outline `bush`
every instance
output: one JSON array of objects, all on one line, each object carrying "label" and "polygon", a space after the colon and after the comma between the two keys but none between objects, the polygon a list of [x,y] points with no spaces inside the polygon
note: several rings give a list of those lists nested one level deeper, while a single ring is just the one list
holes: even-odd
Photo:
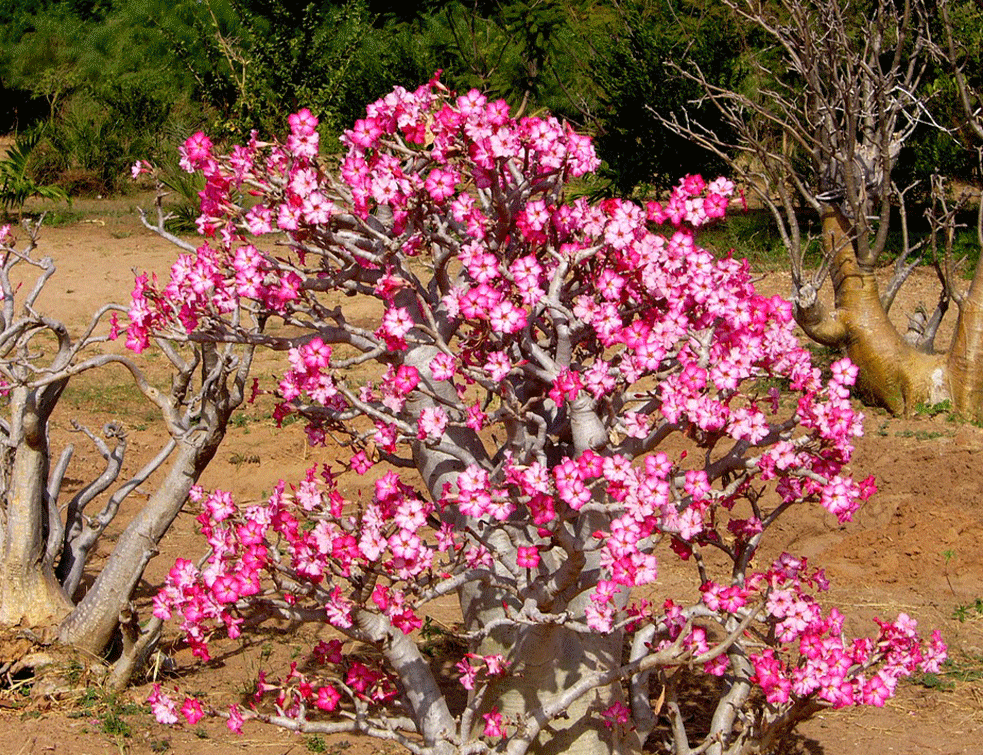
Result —
[{"label": "bush", "polygon": [[67,196],[60,187],[36,183],[29,173],[28,167],[33,153],[42,135],[42,129],[35,128],[19,135],[0,163],[0,206],[8,210],[15,209],[19,215],[27,199],[37,196],[47,199],[67,200]]},{"label": "bush", "polygon": [[[567,199],[567,186],[599,166],[591,142],[549,116],[513,120],[507,106],[473,91],[458,97],[433,80],[413,92],[399,88],[374,104],[343,138],[348,150],[337,169],[318,157],[317,120],[305,109],[290,117],[291,133],[283,143],[251,142],[222,153],[200,132],[181,149],[183,166],[206,176],[199,225],[207,241],[175,264],[167,286],[139,285],[130,310],[129,342],[139,350],[153,334],[200,341],[264,343],[288,352],[276,416],[302,415],[312,444],[339,443],[344,453],[289,487],[282,480],[266,503],[239,507],[228,492],[196,492],[210,555],[202,567],[179,559],[154,604],[157,617],[177,616],[195,654],[205,660],[217,632],[238,638],[244,622],[266,616],[331,625],[334,637],[311,648],[311,662],[278,679],[260,675],[252,704],[216,711],[189,697],[180,710],[193,725],[205,712],[224,716],[234,731],[251,717],[310,734],[356,730],[430,753],[634,750],[652,737],[674,752],[769,752],[801,721],[825,707],[884,703],[904,675],[937,668],[946,651],[938,635],[922,643],[909,616],[881,622],[875,638],[848,639],[838,610],[824,611],[814,596],[828,587],[822,571],[787,553],[769,563],[756,563],[765,534],[784,513],[819,504],[845,523],[874,489],[873,480],[854,481],[847,469],[861,424],[848,396],[857,371],[846,359],[834,363],[827,383],[794,338],[790,304],[755,294],[746,262],[715,258],[695,243],[695,230],[722,218],[735,193],[730,181],[685,177],[666,204]],[[459,707],[428,665],[422,624],[430,603],[452,593],[461,601],[463,652],[455,668],[468,700]],[[690,592],[668,595],[658,576],[675,558],[692,563]],[[177,722],[179,702],[158,685],[150,699],[160,721]],[[374,324],[345,314],[346,296],[374,302]],[[707,719],[684,717],[691,674]],[[256,330],[272,319],[294,328],[287,337]],[[368,475],[365,496],[350,494],[359,476]],[[249,190],[260,191],[259,203],[242,204]]]}]

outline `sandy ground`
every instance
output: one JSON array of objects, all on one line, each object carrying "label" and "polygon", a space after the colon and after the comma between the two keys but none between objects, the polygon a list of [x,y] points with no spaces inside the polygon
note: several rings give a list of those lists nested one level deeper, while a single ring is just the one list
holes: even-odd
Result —
[{"label": "sandy ground", "polygon": [[[983,504],[980,500],[983,430],[939,416],[897,419],[869,409],[865,436],[859,443],[854,469],[861,476],[874,472],[880,490],[852,524],[844,527],[818,510],[784,522],[770,547],[804,555],[826,568],[833,585],[826,603],[841,606],[853,631],[869,633],[872,619],[908,612],[925,628],[941,628],[958,669],[932,684],[908,682],[885,708],[827,712],[806,725],[788,751],[822,755],[893,753],[978,753],[983,745],[983,642],[983,615],[972,608],[958,621],[955,611],[983,597]],[[25,687],[0,696],[0,751],[14,755],[176,752],[224,755],[232,753],[393,752],[393,747],[350,737],[312,739],[253,724],[241,738],[228,733],[220,723],[170,729],[157,725],[142,706],[150,687],[142,682],[113,701],[92,686],[87,693],[54,700],[32,699]],[[77,326],[107,299],[126,302],[135,270],[165,272],[176,251],[138,225],[134,207],[147,196],[108,202],[75,202],[71,222],[43,229],[41,252],[53,258],[59,268],[39,307]],[[228,436],[203,483],[232,489],[240,500],[260,499],[280,477],[297,478],[311,462],[329,457],[329,449],[309,450],[297,426],[275,433],[268,406],[250,406]],[[54,424],[54,443],[73,441],[79,447],[70,478],[80,485],[99,458],[68,432],[73,417],[95,428],[113,417],[127,423],[131,439],[131,468],[152,452],[158,433],[153,414],[126,388],[123,374],[78,380],[65,397]],[[178,678],[164,680],[188,690],[208,690],[216,704],[237,701],[259,665],[282,666],[311,642],[312,629],[296,633],[263,633],[251,634],[242,644],[229,644],[223,655],[207,667],[193,665],[187,651],[175,651]],[[176,556],[200,552],[191,516],[183,515],[164,541],[161,554],[150,566],[140,596],[151,596]],[[917,271],[913,285],[895,309],[935,304],[930,271]],[[276,374],[276,359],[264,356],[257,368],[261,379]],[[780,274],[763,279],[764,289],[784,290]]]}]

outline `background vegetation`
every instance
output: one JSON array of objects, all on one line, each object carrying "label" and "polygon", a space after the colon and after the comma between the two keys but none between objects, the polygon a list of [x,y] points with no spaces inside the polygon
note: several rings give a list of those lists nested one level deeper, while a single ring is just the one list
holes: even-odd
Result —
[{"label": "background vegetation", "polygon": [[[10,0],[0,5],[0,134],[39,130],[26,171],[36,186],[56,186],[75,196],[116,193],[126,190],[129,166],[139,159],[174,162],[174,145],[198,127],[233,140],[253,130],[281,132],[287,114],[306,105],[322,119],[322,136],[329,148],[372,100],[399,84],[411,86],[442,70],[442,80],[461,91],[477,85],[529,113],[547,109],[594,134],[604,163],[603,182],[593,192],[626,195],[665,188],[685,172],[721,170],[719,161],[666,129],[654,114],[670,112],[720,131],[724,126],[696,87],[672,65],[697,66],[714,82],[748,91],[766,91],[768,83],[753,63],[766,61],[770,50],[717,0],[432,0],[414,4],[374,0]],[[947,71],[926,75],[922,96],[928,104],[915,149],[904,150],[904,177],[923,175],[939,170],[977,184],[978,161],[965,147],[961,112]],[[983,35],[978,7],[968,1],[958,8],[958,31],[969,55],[979,61]],[[853,12],[864,13],[864,2],[856,2]]]}]

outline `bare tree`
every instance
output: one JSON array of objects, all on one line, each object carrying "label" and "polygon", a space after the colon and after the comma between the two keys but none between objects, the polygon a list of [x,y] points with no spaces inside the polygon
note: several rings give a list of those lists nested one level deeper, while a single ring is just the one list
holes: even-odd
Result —
[{"label": "bare tree", "polygon": [[[952,261],[940,240],[951,235],[954,212],[939,206],[931,217],[933,230],[919,238],[912,236],[907,209],[914,185],[899,186],[893,177],[897,158],[920,122],[932,122],[924,87],[939,48],[932,40],[932,17],[922,0],[875,0],[868,9],[835,0],[726,0],[730,10],[769,40],[755,72],[764,85],[753,95],[714,85],[697,67],[678,66],[685,75],[698,82],[738,136],[728,143],[698,124],[665,115],[664,122],[724,158],[774,216],[790,260],[796,320],[811,339],[842,350],[861,368],[859,387],[869,400],[899,414],[921,403],[951,400],[953,409],[968,416],[983,417],[983,373],[974,357],[983,344],[983,283],[974,282],[964,293],[952,276]],[[933,312],[912,317],[907,332],[901,332],[887,316],[898,292],[918,263],[927,244],[934,248],[941,293]],[[821,262],[815,270],[807,269],[806,252],[817,239],[806,232],[800,211],[803,206],[821,218]],[[935,340],[941,322],[951,302],[957,307],[956,336],[946,352],[936,351]],[[879,261],[887,250],[896,258],[890,279],[882,286],[876,275]],[[888,250],[891,226],[900,220],[902,247]],[[832,307],[826,305],[819,293],[828,280],[833,288]]]},{"label": "bare tree", "polygon": [[[56,270],[52,259],[36,257],[40,222],[26,225],[29,241],[19,250],[8,233],[1,240],[0,376],[6,397],[0,435],[0,625],[29,627],[100,657],[112,645],[122,622],[127,625],[121,654],[118,659],[113,681],[123,683],[157,638],[156,624],[140,632],[129,607],[132,594],[159,542],[187,500],[188,492],[215,454],[233,410],[241,403],[252,356],[251,347],[237,349],[209,344],[179,350],[162,341],[158,344],[175,369],[169,390],[156,389],[130,355],[100,352],[99,346],[114,336],[105,320],[126,308],[111,304],[102,306],[82,333],[74,338],[63,323],[36,311],[38,297]],[[105,462],[101,473],[69,498],[62,487],[75,450],[70,445],[56,458],[49,441],[49,422],[70,378],[92,369],[106,369],[114,363],[126,369],[144,395],[159,408],[169,434],[159,451],[144,467],[125,480],[121,478],[127,442],[122,426],[108,423],[99,435],[77,424],[76,429],[94,443]],[[82,589],[82,577],[94,546],[130,495],[160,470],[167,470],[156,489],[127,526],[91,586]],[[16,268],[37,270],[32,285],[19,287],[11,272]]]}]

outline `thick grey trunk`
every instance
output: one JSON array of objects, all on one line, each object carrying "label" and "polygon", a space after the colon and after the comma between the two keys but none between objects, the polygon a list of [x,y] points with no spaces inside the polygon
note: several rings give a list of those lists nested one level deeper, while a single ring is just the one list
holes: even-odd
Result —
[{"label": "thick grey trunk", "polygon": [[104,653],[129,606],[130,598],[148,562],[157,552],[158,544],[186,502],[188,494],[214,456],[225,435],[230,415],[243,399],[242,388],[250,369],[252,354],[250,349],[237,360],[214,349],[203,349],[200,366],[198,362],[184,364],[172,390],[172,396],[183,394],[193,369],[202,369],[202,388],[197,399],[186,397],[179,400],[185,411],[196,402],[201,409],[198,418],[190,423],[176,412],[173,405],[165,415],[179,449],[165,478],[121,535],[111,555],[90,589],[59,628],[59,640],[96,654]]},{"label": "thick grey trunk", "polygon": [[[495,705],[503,716],[521,727],[537,709],[546,707],[589,675],[621,666],[625,637],[621,630],[608,633],[580,632],[557,623],[526,623],[509,621],[494,630],[473,650],[480,655],[500,654],[510,661],[509,672],[491,685],[482,703],[480,713],[486,713]],[[609,755],[640,752],[640,744],[636,734],[622,726],[608,727],[600,714],[616,702],[626,703],[621,684],[597,687],[566,707],[566,716],[552,721],[532,743],[528,751],[537,755]],[[533,609],[558,616],[565,614],[583,624],[584,611],[600,576],[597,552],[589,552],[576,559],[568,554],[544,553],[543,558],[551,561],[550,572],[565,577],[542,596],[546,601]],[[472,631],[500,620],[507,610],[516,615],[524,609],[510,596],[479,583],[464,585],[460,595],[465,627]],[[497,559],[516,559],[514,548],[507,537],[491,535]],[[601,514],[583,516],[573,537],[582,537],[601,526]],[[624,607],[628,593],[622,592],[615,597],[619,608]],[[485,720],[477,718],[473,734],[480,734]]]},{"label": "thick grey trunk", "polygon": [[[519,723],[520,730],[533,711],[548,706],[557,697],[580,681],[584,675],[615,667],[620,663],[624,639],[623,632],[613,632],[607,635],[578,633],[559,625],[515,626],[482,644],[480,654],[501,653],[513,661],[510,672],[489,689],[488,700],[495,704],[506,720]],[[527,751],[539,755],[602,755],[640,752],[640,744],[636,735],[622,726],[607,727],[601,714],[615,702],[626,702],[619,684],[599,688],[581,697],[567,707],[564,717],[554,720]],[[478,720],[479,729],[485,722]]]},{"label": "thick grey trunk", "polygon": [[[549,704],[582,679],[585,675],[620,665],[624,640],[622,631],[605,634],[577,632],[556,623],[527,624],[503,622],[507,625],[493,631],[472,650],[481,655],[501,655],[510,662],[509,672],[488,688],[469,732],[460,732],[464,738],[481,736],[485,722],[481,715],[496,707],[505,718],[509,732],[522,727],[535,711]],[[565,717],[554,720],[532,743],[528,751],[540,755],[608,755],[640,752],[638,736],[621,726],[607,727],[600,713],[624,697],[619,683],[585,694],[568,707]],[[481,464],[489,461],[478,435],[463,428],[451,428],[447,435],[461,453],[455,456],[420,443],[414,445],[414,462],[427,488],[436,500],[446,483],[453,483],[465,466],[462,456],[468,456]],[[538,610],[556,613],[565,611],[582,622],[584,609],[600,575],[596,552],[574,562],[563,555],[543,555],[547,559],[567,561],[565,570],[556,561],[551,565],[557,574],[565,575],[563,584],[551,586],[554,592]],[[466,629],[471,632],[502,620],[507,609],[516,614],[524,608],[513,597],[482,582],[467,583],[458,591]],[[577,453],[598,444],[597,418],[583,400],[572,408],[572,427]],[[446,383],[432,380],[428,366],[437,350],[423,347],[414,349],[404,361],[416,367],[427,388],[439,395],[449,390]],[[498,561],[516,560],[515,546],[503,532],[486,532]],[[603,524],[598,515],[581,519],[573,538],[586,538]],[[416,413],[423,403],[410,408]],[[452,404],[456,397],[445,393]]]}]

